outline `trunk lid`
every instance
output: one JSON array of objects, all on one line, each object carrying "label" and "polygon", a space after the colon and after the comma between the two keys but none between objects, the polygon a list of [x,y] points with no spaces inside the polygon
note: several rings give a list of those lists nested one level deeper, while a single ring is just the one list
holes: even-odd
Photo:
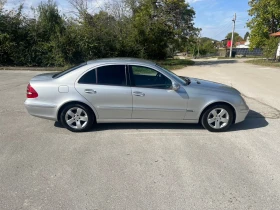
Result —
[{"label": "trunk lid", "polygon": [[53,80],[53,76],[58,73],[56,72],[52,72],[54,73],[46,73],[37,75],[30,80],[33,81],[42,81]]}]

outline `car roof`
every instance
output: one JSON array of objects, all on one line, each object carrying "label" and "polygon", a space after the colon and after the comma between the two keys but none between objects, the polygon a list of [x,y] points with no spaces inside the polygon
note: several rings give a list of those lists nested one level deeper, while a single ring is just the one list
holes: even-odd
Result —
[{"label": "car roof", "polygon": [[157,65],[154,62],[147,60],[135,58],[103,58],[105,59],[101,59],[91,60],[86,63],[89,64],[104,64],[108,63],[121,64],[132,64],[130,63],[137,64],[142,64],[153,65]]}]

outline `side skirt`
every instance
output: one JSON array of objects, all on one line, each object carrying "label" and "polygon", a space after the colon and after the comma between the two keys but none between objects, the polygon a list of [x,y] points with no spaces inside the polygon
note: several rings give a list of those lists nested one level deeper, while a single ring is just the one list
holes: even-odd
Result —
[{"label": "side skirt", "polygon": [[198,120],[172,120],[154,119],[97,119],[97,123],[197,123],[200,121]]}]

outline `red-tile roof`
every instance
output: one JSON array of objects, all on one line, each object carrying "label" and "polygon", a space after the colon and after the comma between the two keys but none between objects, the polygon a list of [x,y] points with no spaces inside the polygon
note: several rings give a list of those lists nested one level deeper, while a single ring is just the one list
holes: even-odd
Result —
[{"label": "red-tile roof", "polygon": [[243,45],[247,42],[245,41],[240,41],[235,43],[237,44],[235,45]]}]

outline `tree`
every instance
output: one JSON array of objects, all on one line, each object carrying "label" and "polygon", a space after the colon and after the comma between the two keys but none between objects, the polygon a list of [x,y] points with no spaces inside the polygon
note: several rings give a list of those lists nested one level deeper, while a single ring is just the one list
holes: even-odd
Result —
[{"label": "tree", "polygon": [[248,33],[247,31],[246,34],[244,36],[244,40],[245,42],[250,35],[249,31]]},{"label": "tree", "polygon": [[89,4],[93,0],[68,0],[72,5],[76,12],[77,18],[70,15],[62,14],[59,10],[54,0],[48,0],[40,3],[38,7],[33,9],[34,17],[26,16],[22,13],[23,4],[17,9],[10,11],[4,11],[0,9],[0,65],[9,65],[46,66],[60,66],[71,65],[97,58],[110,57],[136,57],[152,59],[165,59],[168,55],[173,56],[174,52],[189,49],[194,46],[198,31],[194,26],[193,20],[195,13],[193,9],[183,0],[122,0],[114,1],[100,8],[98,12],[94,12],[90,9]]},{"label": "tree", "polygon": [[[195,15],[194,10],[183,0],[160,0],[156,1],[150,0],[143,0],[137,4],[139,4],[133,11],[133,18],[134,26],[136,33],[136,38],[139,42],[142,47],[141,54],[145,57],[157,59],[164,59],[167,55],[168,49],[173,48],[169,51],[175,52],[177,50],[183,50],[187,44],[190,37],[195,35],[198,30],[194,26],[193,20]],[[135,7],[135,2],[133,4]]]},{"label": "tree", "polygon": [[267,40],[266,40],[265,44],[263,48],[264,56],[267,58],[271,58],[275,59],[276,57],[276,50],[278,46],[279,40],[279,38],[277,37],[272,37]]},{"label": "tree", "polygon": [[250,42],[251,48],[258,47],[262,47],[266,46],[267,42],[270,38],[269,34],[277,32],[280,30],[280,1],[278,0],[250,0],[249,3],[250,7],[249,14],[251,16],[251,20],[248,21],[247,24],[251,31],[250,36]]},{"label": "tree", "polygon": [[[234,32],[233,43],[234,46],[236,42],[244,41],[243,40],[243,38],[236,32]],[[231,39],[232,37],[232,33],[231,32],[227,34],[225,38],[228,39],[232,40]]]},{"label": "tree", "polygon": [[205,55],[209,54],[213,54],[217,52],[217,49],[215,43],[218,41],[207,37],[203,37],[199,39],[200,43],[199,42],[200,46],[200,54]]},{"label": "tree", "polygon": [[0,10],[2,10],[2,9],[7,1],[8,0],[0,0]]}]

